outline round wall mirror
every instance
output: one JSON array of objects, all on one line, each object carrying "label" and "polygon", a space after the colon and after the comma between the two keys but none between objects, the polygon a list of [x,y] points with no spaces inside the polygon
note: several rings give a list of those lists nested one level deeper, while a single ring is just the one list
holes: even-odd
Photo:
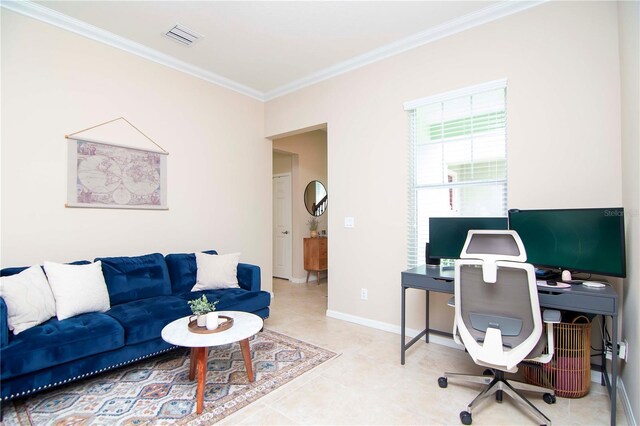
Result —
[{"label": "round wall mirror", "polygon": [[326,211],[328,198],[325,186],[319,181],[315,180],[310,182],[306,187],[304,195],[304,200],[307,211],[314,216],[321,216]]}]

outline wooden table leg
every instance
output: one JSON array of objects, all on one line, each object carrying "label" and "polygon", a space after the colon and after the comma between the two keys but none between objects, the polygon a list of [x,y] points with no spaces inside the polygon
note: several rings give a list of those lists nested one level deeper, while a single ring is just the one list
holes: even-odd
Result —
[{"label": "wooden table leg", "polygon": [[310,274],[311,272],[309,269],[307,273],[306,283],[308,283]]},{"label": "wooden table leg", "polygon": [[194,380],[195,376],[196,369],[197,357],[198,348],[191,348],[190,359],[189,380]]},{"label": "wooden table leg", "polygon": [[241,348],[243,357],[247,373],[249,382],[254,382],[254,375],[252,367],[252,363],[249,342],[249,338],[239,341]]},{"label": "wooden table leg", "polygon": [[198,350],[197,355],[197,391],[196,395],[197,409],[197,414],[201,414],[203,410],[204,400],[204,390],[206,381],[207,365],[207,356],[208,350],[207,346],[202,348],[194,348]]}]

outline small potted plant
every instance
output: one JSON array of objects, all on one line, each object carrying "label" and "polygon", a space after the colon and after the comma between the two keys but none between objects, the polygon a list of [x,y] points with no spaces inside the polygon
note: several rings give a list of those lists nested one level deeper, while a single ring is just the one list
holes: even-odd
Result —
[{"label": "small potted plant", "polygon": [[307,224],[309,227],[310,233],[312,238],[316,238],[318,234],[317,235],[317,230],[319,222],[315,217],[312,217],[312,218],[308,220]]},{"label": "small potted plant", "polygon": [[205,327],[207,314],[214,312],[216,308],[218,301],[210,302],[208,301],[207,296],[203,294],[201,298],[188,301],[190,307],[194,316],[196,316],[196,322],[199,327]]}]

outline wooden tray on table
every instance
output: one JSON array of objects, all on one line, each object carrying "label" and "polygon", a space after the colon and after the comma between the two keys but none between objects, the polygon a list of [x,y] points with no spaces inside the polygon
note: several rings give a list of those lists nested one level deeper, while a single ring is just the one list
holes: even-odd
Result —
[{"label": "wooden tray on table", "polygon": [[206,327],[202,327],[198,326],[196,320],[189,321],[188,326],[189,331],[194,333],[201,334],[209,334],[221,332],[226,330],[232,327],[234,322],[233,318],[223,315],[219,315],[218,320],[222,319],[225,321],[219,323],[217,328],[209,331]]}]

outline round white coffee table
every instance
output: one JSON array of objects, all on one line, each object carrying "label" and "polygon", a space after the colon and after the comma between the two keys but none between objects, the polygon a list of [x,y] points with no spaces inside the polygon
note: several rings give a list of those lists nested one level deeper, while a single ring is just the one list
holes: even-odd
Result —
[{"label": "round white coffee table", "polygon": [[263,319],[254,314],[237,311],[219,311],[218,314],[234,318],[233,326],[226,330],[209,334],[202,334],[191,332],[188,328],[190,317],[184,317],[174,321],[163,328],[161,333],[162,339],[173,345],[191,348],[190,365],[190,371],[189,376],[190,380],[194,379],[197,371],[197,389],[196,398],[198,415],[202,413],[204,400],[204,389],[206,380],[208,347],[218,346],[236,342],[240,343],[242,353],[249,381],[253,383],[254,379],[248,338],[259,332],[263,327]]}]

